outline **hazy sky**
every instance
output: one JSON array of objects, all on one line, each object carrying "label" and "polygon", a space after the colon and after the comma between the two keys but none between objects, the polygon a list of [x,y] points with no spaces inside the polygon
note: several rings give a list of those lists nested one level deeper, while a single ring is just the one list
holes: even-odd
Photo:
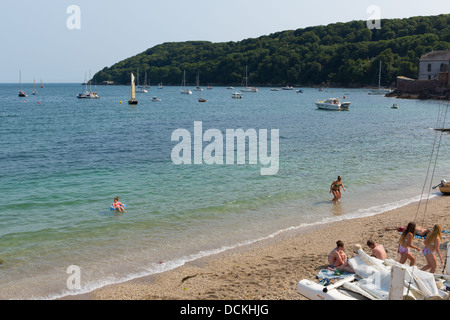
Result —
[{"label": "hazy sky", "polygon": [[[132,56],[160,43],[193,40],[205,40],[214,42],[235,41],[266,35],[280,31],[354,20],[367,20],[376,13],[367,11],[372,4],[378,7],[381,18],[404,18],[414,16],[450,13],[450,0],[444,0],[369,0],[323,0],[319,1],[289,0],[171,0],[147,0],[81,0],[2,0],[0,4],[0,83],[14,83],[19,81],[19,69],[22,73],[22,82],[33,82],[33,77],[38,81],[42,78],[44,82],[83,82],[86,71],[94,73],[105,67]],[[79,15],[74,11],[66,12],[71,5],[79,6]]]}]

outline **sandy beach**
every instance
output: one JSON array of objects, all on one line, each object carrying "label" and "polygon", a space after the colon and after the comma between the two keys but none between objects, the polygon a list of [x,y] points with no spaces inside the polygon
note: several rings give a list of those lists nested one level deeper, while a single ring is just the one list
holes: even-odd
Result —
[{"label": "sandy beach", "polygon": [[[181,267],[159,274],[101,288],[85,295],[65,298],[68,299],[107,300],[252,300],[308,300],[295,291],[298,281],[304,278],[314,280],[319,270],[327,267],[327,255],[334,248],[337,240],[344,241],[346,254],[351,258],[354,245],[360,243],[367,254],[372,253],[366,243],[370,239],[385,246],[389,258],[398,260],[397,245],[400,234],[397,230],[384,230],[396,226],[404,226],[411,221],[415,221],[417,225],[430,226],[441,224],[444,230],[450,230],[450,196],[438,196],[428,201],[424,200],[373,216],[342,221],[291,232],[287,232],[276,237],[188,263]],[[418,251],[414,251],[416,265],[420,268],[426,264],[424,256]],[[441,253],[445,261],[445,248],[450,236],[444,237],[441,247]],[[415,239],[414,244],[423,249],[423,240]],[[442,271],[444,266],[438,261],[438,274]]]}]

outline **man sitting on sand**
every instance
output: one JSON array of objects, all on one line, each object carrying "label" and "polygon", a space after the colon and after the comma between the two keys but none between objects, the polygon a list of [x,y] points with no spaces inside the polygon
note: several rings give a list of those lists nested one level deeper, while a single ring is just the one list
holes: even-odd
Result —
[{"label": "man sitting on sand", "polygon": [[387,255],[383,245],[379,244],[376,243],[371,240],[369,240],[368,239],[367,244],[372,250],[372,256],[373,256],[378,259],[383,260],[387,259]]},{"label": "man sitting on sand", "polygon": [[329,255],[328,256],[328,260],[330,265],[329,269],[335,271],[336,269],[349,272],[354,274],[354,270],[349,265],[347,260],[347,256],[344,251],[344,244],[342,241],[338,240],[336,243],[337,247],[331,251]]}]

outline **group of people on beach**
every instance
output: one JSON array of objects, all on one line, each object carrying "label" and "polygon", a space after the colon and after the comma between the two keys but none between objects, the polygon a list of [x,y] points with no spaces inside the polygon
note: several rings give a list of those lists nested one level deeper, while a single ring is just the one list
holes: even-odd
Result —
[{"label": "group of people on beach", "polygon": [[[443,238],[442,233],[442,226],[437,224],[431,229],[427,228],[417,227],[414,222],[410,222],[406,227],[404,227],[398,243],[398,252],[400,255],[399,263],[404,264],[408,259],[412,267],[416,260],[411,252],[411,248],[420,251],[420,248],[413,244],[414,236],[417,235],[424,237],[425,235],[424,244],[422,251],[427,263],[421,270],[435,273],[437,266],[437,262],[435,254],[437,254],[441,263],[444,263],[439,247]],[[336,248],[332,250],[328,256],[329,269],[334,270],[339,270],[354,273],[354,272],[348,262],[347,256],[344,251],[344,243],[339,240],[336,243]],[[381,260],[387,259],[387,255],[383,245],[376,243],[368,239],[367,244],[372,251],[372,256]],[[353,251],[356,255],[361,246],[356,244]],[[401,228],[394,228],[398,230]],[[385,229],[389,230],[393,229]]]},{"label": "group of people on beach", "polygon": [[[409,259],[411,267],[415,262],[415,258],[411,252],[411,249],[420,250],[417,246],[413,245],[413,240],[415,235],[425,237],[424,242],[424,247],[422,253],[426,259],[427,263],[421,270],[430,270],[431,274],[435,272],[437,268],[437,261],[435,255],[436,253],[443,264],[443,259],[439,250],[442,239],[442,227],[437,224],[432,228],[426,228],[418,226],[412,221],[405,227],[397,227],[393,228],[402,232],[399,242],[398,251],[400,255],[399,263],[404,264]],[[336,248],[332,250],[328,257],[330,265],[330,269],[334,270],[336,268],[346,271],[354,272],[348,264],[347,257],[344,251],[344,243],[339,240],[336,244]],[[341,187],[345,192],[345,188],[342,182],[342,177],[338,176],[336,180],[331,183],[330,190],[334,197],[331,201],[336,202],[341,198]],[[385,249],[381,244],[377,244],[368,239],[367,244],[372,251],[372,256],[382,260],[387,258]],[[353,250],[357,254],[358,247]],[[384,230],[394,230],[389,227]]]},{"label": "group of people on beach", "polygon": [[[436,253],[443,264],[443,259],[439,249],[442,239],[442,228],[439,224],[435,224],[432,229],[428,229],[424,241],[424,246],[422,250],[422,253],[426,259],[427,263],[421,270],[425,271],[429,269],[432,274],[437,270],[437,261],[435,255]],[[420,251],[419,247],[413,245],[414,236],[418,234],[415,222],[410,222],[406,227],[400,237],[398,251],[401,255],[399,262],[403,264],[408,260],[410,261],[410,265],[413,266],[415,262],[415,258],[411,252],[410,248]],[[419,235],[423,236],[424,232],[422,231],[424,228],[419,227]]]}]

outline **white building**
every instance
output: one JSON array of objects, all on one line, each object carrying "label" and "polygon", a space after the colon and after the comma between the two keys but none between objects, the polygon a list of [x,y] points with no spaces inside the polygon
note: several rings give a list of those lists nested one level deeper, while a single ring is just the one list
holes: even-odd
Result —
[{"label": "white building", "polygon": [[422,55],[419,61],[419,65],[418,80],[439,80],[441,72],[448,72],[450,64],[450,50],[445,51],[433,51]]}]

